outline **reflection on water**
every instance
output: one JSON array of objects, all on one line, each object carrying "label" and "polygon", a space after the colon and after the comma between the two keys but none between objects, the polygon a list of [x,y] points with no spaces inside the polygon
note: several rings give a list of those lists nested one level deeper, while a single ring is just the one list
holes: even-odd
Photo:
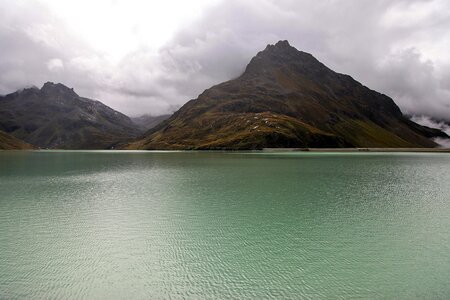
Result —
[{"label": "reflection on water", "polygon": [[124,152],[82,152],[0,152],[0,298],[258,298],[445,298],[449,296],[450,244],[450,154],[400,154],[354,153],[350,154],[292,153]]}]

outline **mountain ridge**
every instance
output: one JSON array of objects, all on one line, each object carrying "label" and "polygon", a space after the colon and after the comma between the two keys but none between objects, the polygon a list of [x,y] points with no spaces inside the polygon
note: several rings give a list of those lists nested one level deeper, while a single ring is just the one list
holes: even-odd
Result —
[{"label": "mountain ridge", "polygon": [[430,137],[448,137],[444,132],[419,125],[406,118],[392,99],[385,95],[367,88],[348,75],[338,73],[330,69],[308,53],[297,50],[286,41],[281,41],[273,45],[269,45],[252,58],[240,77],[215,85],[201,93],[197,99],[190,100],[168,119],[149,131],[144,137],[126,146],[130,149],[230,149],[235,150],[258,149],[271,147],[437,147]]},{"label": "mountain ridge", "polygon": [[41,89],[34,87],[23,89],[7,95],[0,97],[0,129],[11,135],[26,142],[41,148],[64,149],[104,149],[111,148],[120,143],[137,137],[141,132],[129,117],[105,105],[99,101],[81,97],[72,89],[60,83],[46,82]]}]

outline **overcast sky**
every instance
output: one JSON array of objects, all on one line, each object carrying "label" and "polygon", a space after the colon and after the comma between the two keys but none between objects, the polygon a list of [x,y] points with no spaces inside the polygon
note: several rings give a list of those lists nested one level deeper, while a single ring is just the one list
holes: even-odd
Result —
[{"label": "overcast sky", "polygon": [[239,76],[252,56],[269,44],[286,39],[298,49],[309,52],[335,71],[348,74],[369,87],[391,96],[406,114],[425,114],[450,120],[450,0],[274,0],[166,0],[162,1],[114,0],[0,0],[0,95],[31,85],[41,86],[46,81],[60,82],[75,89],[78,94],[99,100],[112,107],[132,116],[148,113],[154,115],[171,112],[212,85]]}]

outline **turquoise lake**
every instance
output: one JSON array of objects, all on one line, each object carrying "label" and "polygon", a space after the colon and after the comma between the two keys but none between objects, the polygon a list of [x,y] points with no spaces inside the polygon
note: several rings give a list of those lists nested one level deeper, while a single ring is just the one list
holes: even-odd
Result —
[{"label": "turquoise lake", "polygon": [[404,153],[282,153],[83,151],[0,151],[0,299],[350,299],[450,299],[450,154]]}]

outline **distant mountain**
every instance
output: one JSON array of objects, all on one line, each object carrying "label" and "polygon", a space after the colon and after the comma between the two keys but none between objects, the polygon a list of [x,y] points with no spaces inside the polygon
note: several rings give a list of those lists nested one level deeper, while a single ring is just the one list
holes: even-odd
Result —
[{"label": "distant mountain", "polygon": [[35,87],[24,89],[0,98],[0,129],[26,142],[41,148],[76,149],[109,149],[120,143],[136,137],[140,134],[139,128],[132,122],[130,118],[97,101],[81,97],[70,88],[58,83],[46,82],[41,89]]},{"label": "distant mountain", "polygon": [[405,117],[391,98],[365,87],[350,76],[337,73],[328,68],[311,55],[291,47],[287,41],[281,41],[274,45],[269,45],[252,59],[243,74],[239,78],[219,84],[203,92],[197,99],[189,101],[168,119],[149,131],[142,139],[128,145],[129,149],[260,149],[266,147],[434,147],[438,145],[429,138],[434,137],[446,137],[445,133],[416,124]]},{"label": "distant mountain", "polygon": [[0,131],[0,150],[24,150],[33,149],[33,146],[18,139],[2,131]]},{"label": "distant mountain", "polygon": [[139,117],[135,117],[130,119],[144,132],[145,132],[153,128],[160,123],[165,120],[169,118],[171,115],[167,115],[151,116],[146,114]]}]

